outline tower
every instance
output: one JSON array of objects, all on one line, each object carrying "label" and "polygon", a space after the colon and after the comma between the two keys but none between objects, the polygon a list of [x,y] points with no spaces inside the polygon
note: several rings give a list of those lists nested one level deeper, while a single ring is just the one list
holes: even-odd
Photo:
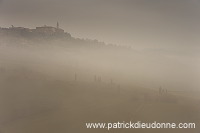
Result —
[{"label": "tower", "polygon": [[59,29],[59,23],[57,21],[57,29]]}]

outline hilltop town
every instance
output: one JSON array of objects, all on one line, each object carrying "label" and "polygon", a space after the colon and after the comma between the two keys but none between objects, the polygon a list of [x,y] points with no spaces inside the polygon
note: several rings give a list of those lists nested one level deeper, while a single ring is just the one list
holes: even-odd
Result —
[{"label": "hilltop town", "polygon": [[[97,39],[90,39],[76,38],[72,36],[71,35],[70,33],[66,32],[62,29],[59,26],[59,24],[58,21],[55,27],[51,26],[44,25],[44,26],[37,27],[33,29],[22,27],[16,27],[12,25],[11,27],[7,28],[1,28],[0,26],[0,45],[12,45],[12,46],[16,45],[20,46],[21,44],[24,46],[34,44],[32,45],[38,44],[36,45],[42,44],[46,44],[50,45],[51,44],[55,45],[72,46],[80,46],[83,48],[82,46],[84,46],[84,48],[109,48],[114,49],[112,48],[123,49],[130,49],[130,47],[116,45],[114,44],[106,44],[106,43],[102,41],[98,41]],[[56,43],[54,42],[57,41]]]},{"label": "hilltop town", "polygon": [[16,27],[12,25],[11,27],[7,28],[0,28],[0,35],[3,36],[14,36],[31,37],[50,37],[54,36],[59,37],[71,37],[71,35],[59,27],[59,23],[57,21],[57,25],[56,27],[48,26],[45,25],[40,27],[36,27],[35,29],[31,29],[23,27]]}]

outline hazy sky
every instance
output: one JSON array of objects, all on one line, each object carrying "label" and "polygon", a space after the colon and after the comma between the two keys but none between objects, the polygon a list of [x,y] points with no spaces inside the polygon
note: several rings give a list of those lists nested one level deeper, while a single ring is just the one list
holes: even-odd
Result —
[{"label": "hazy sky", "polygon": [[135,47],[140,46],[149,48],[162,46],[167,48],[181,46],[182,49],[186,49],[191,48],[195,50],[200,41],[199,37],[200,33],[200,0],[0,0],[0,27],[10,27],[11,25],[28,27],[33,28],[37,26],[47,25],[56,26],[56,22],[60,21],[60,27],[71,34],[76,37],[96,39],[110,43],[114,43],[124,45],[131,45]]}]

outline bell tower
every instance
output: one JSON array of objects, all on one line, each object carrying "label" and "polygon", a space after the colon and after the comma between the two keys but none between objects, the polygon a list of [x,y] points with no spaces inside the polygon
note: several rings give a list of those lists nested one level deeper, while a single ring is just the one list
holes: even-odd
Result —
[{"label": "bell tower", "polygon": [[57,29],[59,29],[59,23],[57,21]]}]

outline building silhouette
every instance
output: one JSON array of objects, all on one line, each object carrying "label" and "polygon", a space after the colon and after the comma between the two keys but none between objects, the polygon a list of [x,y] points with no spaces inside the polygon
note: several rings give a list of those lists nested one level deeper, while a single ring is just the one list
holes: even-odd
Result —
[{"label": "building silhouette", "polygon": [[48,26],[45,25],[40,27],[36,27],[35,29],[31,29],[22,27],[16,27],[12,25],[11,27],[7,28],[0,28],[0,34],[11,35],[20,35],[25,36],[30,35],[49,36],[62,36],[66,35],[66,34],[63,29],[59,28],[59,24],[58,21],[56,27]]}]

